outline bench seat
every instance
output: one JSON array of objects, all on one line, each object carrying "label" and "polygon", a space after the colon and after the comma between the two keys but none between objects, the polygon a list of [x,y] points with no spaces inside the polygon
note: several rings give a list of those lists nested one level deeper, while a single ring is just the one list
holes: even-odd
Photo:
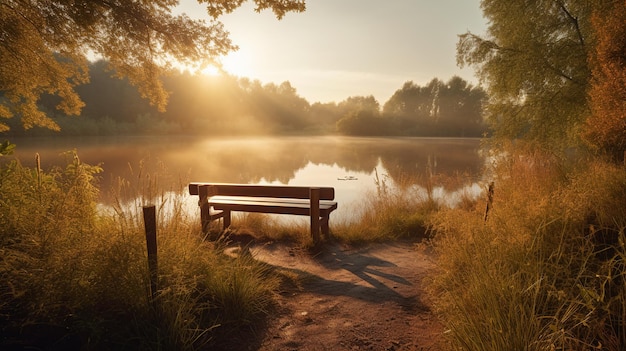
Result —
[{"label": "bench seat", "polygon": [[[299,199],[273,198],[241,197],[225,196],[213,196],[209,198],[209,206],[211,206],[216,210],[224,210],[248,212],[268,213],[277,214],[285,214],[310,216],[310,201]],[[337,202],[331,201],[322,201],[319,202],[319,207],[322,217],[326,217],[329,213],[337,208]]]}]

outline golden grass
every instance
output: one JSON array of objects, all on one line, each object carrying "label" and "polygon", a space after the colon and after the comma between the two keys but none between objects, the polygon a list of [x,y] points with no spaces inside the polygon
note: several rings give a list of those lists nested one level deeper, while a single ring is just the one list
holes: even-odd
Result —
[{"label": "golden grass", "polygon": [[440,273],[434,280],[432,287],[438,310],[449,330],[448,335],[453,347],[463,350],[572,350],[588,349],[621,350],[626,346],[625,301],[626,289],[624,271],[624,229],[626,225],[626,213],[622,210],[626,188],[626,173],[623,168],[599,161],[583,162],[573,167],[548,155],[512,155],[498,170],[493,208],[485,224],[480,203],[475,210],[459,209],[444,209],[431,218],[436,235],[433,241],[439,257]]},{"label": "golden grass", "polygon": [[[219,337],[252,324],[267,314],[280,279],[271,269],[245,256],[234,258],[225,256],[215,244],[204,241],[195,222],[182,209],[182,195],[171,192],[156,193],[156,177],[137,172],[140,193],[128,187],[128,183],[121,180],[115,191],[117,201],[112,211],[96,212],[97,189],[94,183],[98,168],[82,164],[77,157],[72,157],[65,169],[57,168],[47,172],[30,169],[13,162],[0,169],[0,328],[4,337],[0,342],[1,347],[25,346],[39,348],[55,342],[60,347],[95,349],[169,349],[184,350],[205,349],[220,341]],[[149,202],[156,204],[158,223],[158,293],[155,302],[150,299],[145,237],[140,206]],[[126,197],[137,199],[138,203],[126,201]]]}]

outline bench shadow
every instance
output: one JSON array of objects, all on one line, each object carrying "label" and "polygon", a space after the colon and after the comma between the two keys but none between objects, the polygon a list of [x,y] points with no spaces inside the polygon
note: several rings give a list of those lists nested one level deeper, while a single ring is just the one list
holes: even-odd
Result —
[{"label": "bench shadow", "polygon": [[414,286],[411,282],[398,275],[382,271],[383,268],[397,267],[397,265],[389,261],[375,257],[369,254],[367,249],[346,251],[335,245],[325,248],[317,255],[302,257],[330,271],[344,270],[357,279],[333,280],[305,270],[277,265],[263,261],[267,264],[281,270],[291,272],[299,276],[301,292],[308,292],[330,296],[345,296],[375,304],[386,302],[394,302],[408,312],[426,311],[430,310],[418,297],[417,286],[415,293],[406,297],[395,290],[401,286]]}]

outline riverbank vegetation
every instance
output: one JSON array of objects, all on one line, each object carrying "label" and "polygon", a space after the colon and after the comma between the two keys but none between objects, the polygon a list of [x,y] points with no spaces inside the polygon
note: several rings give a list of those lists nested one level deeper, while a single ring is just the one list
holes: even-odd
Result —
[{"label": "riverbank vegetation", "polygon": [[[162,349],[189,350],[213,348],[226,349],[229,339],[244,335],[259,327],[272,311],[274,296],[283,284],[293,284],[293,277],[277,268],[265,265],[244,254],[231,256],[225,246],[234,243],[244,247],[255,241],[280,240],[304,249],[312,248],[308,225],[287,224],[254,214],[239,216],[234,220],[233,229],[214,242],[201,232],[197,213],[187,213],[184,203],[188,195],[179,193],[182,184],[158,184],[171,177],[162,173],[149,173],[142,163],[130,174],[137,179],[117,179],[109,189],[98,186],[102,167],[82,163],[76,152],[67,152],[67,166],[47,169],[23,167],[18,160],[5,161],[0,169],[0,277],[4,283],[0,291],[0,348],[94,349]],[[429,217],[442,206],[433,196],[434,183],[424,188],[415,186],[412,178],[395,188],[387,184],[385,175],[379,175],[377,191],[369,196],[369,202],[359,205],[361,220],[350,223],[333,222],[331,240],[352,244],[401,239],[420,240],[425,238]],[[155,301],[151,300],[150,277],[141,207],[151,203],[157,206],[158,290]],[[107,192],[113,203],[105,207],[97,204],[101,192]]]},{"label": "riverbank vegetation", "polygon": [[52,135],[83,136],[118,135],[233,135],[336,134],[366,136],[420,136],[481,137],[487,130],[482,120],[481,109],[486,96],[482,88],[473,86],[458,76],[450,78],[447,82],[435,78],[422,87],[412,81],[406,82],[383,106],[372,96],[351,96],[340,102],[312,103],[301,97],[289,82],[263,84],[259,81],[225,75],[207,76],[175,71],[162,78],[164,88],[171,93],[166,110],[160,110],[145,99],[128,81],[112,77],[108,62],[99,61],[89,64],[89,83],[75,87],[77,94],[85,104],[79,116],[68,115],[56,109],[58,98],[44,94],[39,105],[60,127],[58,131],[42,128],[23,129],[20,119],[10,119],[5,122],[9,128],[6,136],[47,136]]},{"label": "riverbank vegetation", "polygon": [[489,102],[486,106],[486,117],[493,130],[494,171],[491,176],[496,184],[492,209],[486,221],[481,210],[444,209],[432,217],[433,243],[438,255],[441,270],[432,287],[453,348],[463,350],[624,350],[626,346],[625,212],[626,184],[624,160],[626,81],[625,59],[626,7],[623,1],[600,1],[592,4],[569,1],[516,4],[493,0],[483,0],[480,5],[491,26],[484,37],[468,33],[462,35],[457,48],[459,63],[475,65],[481,78],[489,85]]},{"label": "riverbank vegetation", "polygon": [[545,154],[534,154],[532,159],[518,153],[498,167],[498,181],[488,219],[484,219],[484,201],[473,210],[445,209],[432,216],[433,244],[437,251],[440,268],[439,274],[434,277],[433,292],[453,346],[463,350],[580,350],[587,349],[622,350],[626,341],[626,278],[624,270],[626,255],[625,239],[626,215],[623,210],[626,193],[626,173],[622,166],[596,160],[572,164]]},{"label": "riverbank vegetation", "polygon": [[[0,346],[4,349],[146,349],[188,350],[209,348],[223,342],[238,332],[247,330],[266,315],[280,280],[280,275],[247,256],[233,257],[225,256],[217,244],[204,241],[195,222],[188,219],[182,208],[180,195],[156,192],[156,177],[143,174],[139,191],[128,188],[128,183],[122,180],[114,191],[118,202],[110,211],[101,211],[95,206],[99,190],[95,182],[99,167],[82,164],[76,155],[70,153],[67,167],[46,171],[23,167],[18,161],[12,161],[0,170],[0,307]],[[135,205],[152,201],[158,208],[158,290],[155,300],[151,300],[143,223],[136,206],[128,206],[130,200],[136,201]]]}]

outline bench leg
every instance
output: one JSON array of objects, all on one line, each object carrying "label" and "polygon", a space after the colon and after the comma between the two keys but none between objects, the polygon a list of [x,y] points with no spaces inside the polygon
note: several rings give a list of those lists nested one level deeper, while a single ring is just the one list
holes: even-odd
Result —
[{"label": "bench leg", "polygon": [[321,220],[320,225],[321,223],[321,231],[325,239],[329,239],[329,217],[323,217]]},{"label": "bench leg", "polygon": [[201,229],[204,234],[208,233],[209,224],[212,219],[210,215],[210,207],[207,200],[208,198],[208,194],[209,190],[208,186],[201,186],[199,189],[199,202],[201,222]]},{"label": "bench leg", "polygon": [[311,219],[310,228],[313,241],[317,244],[320,240],[320,220],[318,216],[312,216]]},{"label": "bench leg", "polygon": [[231,211],[229,210],[223,210],[223,229],[226,230],[231,224]]},{"label": "bench leg", "polygon": [[318,244],[320,241],[320,209],[319,205],[320,197],[320,188],[309,188],[310,205],[310,209],[309,213],[310,217],[310,229],[312,237],[314,244]]}]

